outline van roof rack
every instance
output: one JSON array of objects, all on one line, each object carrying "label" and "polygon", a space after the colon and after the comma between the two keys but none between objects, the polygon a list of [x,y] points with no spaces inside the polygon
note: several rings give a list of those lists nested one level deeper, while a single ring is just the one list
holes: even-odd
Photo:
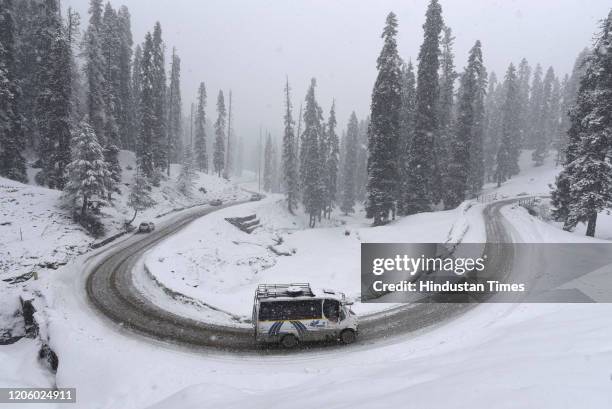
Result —
[{"label": "van roof rack", "polygon": [[314,297],[315,295],[312,290],[309,283],[292,283],[288,284],[259,284],[256,291],[256,298],[260,299],[263,298],[292,297],[301,296],[309,296]]}]

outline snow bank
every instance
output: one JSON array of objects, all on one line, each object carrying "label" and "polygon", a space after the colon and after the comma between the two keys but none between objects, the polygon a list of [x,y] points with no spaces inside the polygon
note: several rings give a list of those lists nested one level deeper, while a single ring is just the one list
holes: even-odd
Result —
[{"label": "snow bank", "polygon": [[33,271],[51,270],[65,264],[75,256],[84,252],[93,239],[88,237],[82,228],[72,221],[68,213],[59,207],[59,199],[61,192],[37,186],[26,185],[0,177],[0,279],[19,275]]},{"label": "snow bank", "polygon": [[53,377],[48,370],[41,365],[38,360],[38,353],[41,347],[39,340],[26,339],[24,338],[13,344],[0,347],[0,361],[2,364],[0,374],[0,388],[7,388],[12,387],[17,388],[34,387],[43,388],[49,388],[54,386],[54,381]]}]

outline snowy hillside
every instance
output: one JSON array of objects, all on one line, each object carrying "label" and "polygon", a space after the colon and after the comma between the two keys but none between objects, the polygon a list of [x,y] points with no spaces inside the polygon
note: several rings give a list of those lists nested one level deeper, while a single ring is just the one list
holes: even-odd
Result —
[{"label": "snowy hillside", "polygon": [[[0,177],[0,281],[0,330],[0,338],[23,335],[24,328],[21,317],[14,314],[20,309],[19,297],[40,299],[41,306],[47,302],[43,299],[49,295],[43,283],[64,266],[74,261],[76,257],[91,250],[91,245],[104,239],[91,237],[80,225],[73,220],[68,210],[62,207],[61,192],[39,186],[27,185]],[[151,194],[157,205],[138,214],[134,224],[144,220],[157,221],[176,211],[193,206],[205,204],[214,199],[232,201],[248,198],[250,194],[225,180],[198,172],[192,197],[187,197],[176,190],[175,179],[179,172],[179,165],[172,165],[171,176],[161,182],[159,187],[154,187]],[[133,152],[121,151],[120,160],[123,171],[122,182],[120,186],[121,195],[114,194],[113,206],[102,208],[101,220],[106,228],[106,238],[124,230],[124,222],[132,218],[134,211],[127,206],[128,191],[134,177],[135,159]],[[37,170],[29,170],[32,180]]]},{"label": "snowy hillside", "polygon": [[[0,178],[0,276],[14,276],[28,272],[35,267],[42,269],[64,265],[71,257],[83,253],[90,244],[103,238],[95,238],[88,236],[83,228],[73,221],[68,210],[62,208],[61,192],[34,185],[25,185],[8,179]],[[247,198],[250,194],[222,179],[198,172],[193,195],[189,198],[176,190],[175,181],[180,169],[180,165],[172,165],[170,177],[162,181],[159,187],[154,187],[151,195],[157,205],[139,213],[134,222],[135,226],[142,220],[151,220],[177,210],[201,204],[205,204],[214,199],[235,200]],[[122,230],[124,222],[131,220],[134,212],[127,204],[128,191],[135,175],[135,155],[129,151],[120,151],[120,163],[123,171],[120,187],[121,195],[114,194],[112,206],[102,208],[102,220],[106,227],[106,236],[110,236]]]}]

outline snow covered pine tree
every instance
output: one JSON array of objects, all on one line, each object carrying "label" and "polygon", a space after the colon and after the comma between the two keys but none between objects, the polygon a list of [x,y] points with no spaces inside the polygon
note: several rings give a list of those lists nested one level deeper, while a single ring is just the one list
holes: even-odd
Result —
[{"label": "snow covered pine tree", "polygon": [[370,131],[368,143],[369,156],[368,161],[367,205],[366,209],[367,217],[372,218],[375,226],[385,224],[389,219],[392,212],[395,216],[395,209],[400,183],[398,164],[400,157],[399,153],[401,94],[401,60],[398,54],[396,39],[398,25],[396,15],[391,12],[387,17],[382,36],[384,44],[377,61],[378,74],[372,94]]}]

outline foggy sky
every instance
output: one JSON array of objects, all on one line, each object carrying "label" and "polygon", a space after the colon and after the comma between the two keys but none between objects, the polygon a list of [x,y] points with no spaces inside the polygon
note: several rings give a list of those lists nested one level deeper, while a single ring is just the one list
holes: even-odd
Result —
[{"label": "foggy sky", "polygon": [[[207,119],[210,124],[216,119],[215,107],[218,90],[232,91],[236,134],[252,140],[257,139],[260,125],[280,139],[283,127],[283,90],[286,74],[291,84],[295,119],[312,76],[317,78],[317,98],[327,117],[332,100],[336,100],[339,134],[344,130],[351,111],[355,110],[360,120],[368,114],[372,88],[376,75],[376,59],[383,44],[380,36],[387,13],[394,10],[399,20],[398,44],[401,57],[415,62],[423,35],[422,27],[428,0],[312,0],[292,1],[270,0],[247,1],[231,0],[111,0],[115,9],[124,4],[130,9],[134,41],[140,43],[157,20],[161,22],[168,55],[174,45],[182,61],[182,87],[183,111],[187,115],[200,81],[204,81],[208,92]],[[570,72],[578,51],[592,44],[593,35],[610,9],[609,0],[441,0],[444,22],[452,28],[455,36],[455,63],[459,72],[465,66],[468,51],[478,38],[483,44],[484,62],[489,72],[493,70],[501,77],[510,62],[518,63],[525,56],[533,67],[538,61],[545,68],[552,65],[559,76]],[[62,0],[62,8],[71,6],[81,13],[83,30],[87,24],[88,0]]]}]

